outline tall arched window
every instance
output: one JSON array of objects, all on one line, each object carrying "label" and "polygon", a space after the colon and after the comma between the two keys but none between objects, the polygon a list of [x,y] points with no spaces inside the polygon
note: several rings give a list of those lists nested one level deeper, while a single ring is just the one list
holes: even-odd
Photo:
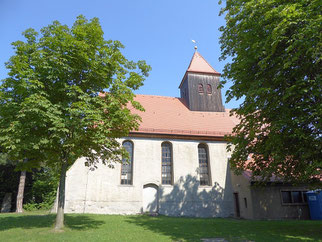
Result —
[{"label": "tall arched window", "polygon": [[121,184],[132,184],[133,170],[133,143],[130,141],[124,141],[123,144],[123,146],[129,154],[129,159],[125,159],[125,158],[122,159],[121,172]]},{"label": "tall arched window", "polygon": [[162,153],[162,173],[161,171],[162,184],[172,184],[172,147],[171,143],[167,142],[163,142],[161,145]]},{"label": "tall arched window", "polygon": [[199,144],[198,147],[199,166],[200,181],[200,185],[210,185],[211,182],[210,181],[209,166],[208,155],[208,150],[206,145],[204,144]]}]

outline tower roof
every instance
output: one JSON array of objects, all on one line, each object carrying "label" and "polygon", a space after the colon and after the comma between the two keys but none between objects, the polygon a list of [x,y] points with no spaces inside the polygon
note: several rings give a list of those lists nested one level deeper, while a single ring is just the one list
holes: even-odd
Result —
[{"label": "tower roof", "polygon": [[215,75],[220,75],[220,73],[215,70],[202,56],[198,51],[195,51],[194,55],[193,55],[188,68],[179,86],[179,88],[180,88],[184,80],[187,73],[197,73]]},{"label": "tower roof", "polygon": [[187,70],[187,72],[188,72],[207,73],[220,75],[220,73],[214,70],[212,66],[204,59],[198,51],[195,51],[195,52],[192,58],[189,66]]}]

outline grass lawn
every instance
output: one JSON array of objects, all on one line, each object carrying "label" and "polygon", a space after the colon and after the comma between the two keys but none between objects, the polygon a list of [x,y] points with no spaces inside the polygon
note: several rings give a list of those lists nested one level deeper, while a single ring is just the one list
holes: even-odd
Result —
[{"label": "grass lawn", "polygon": [[166,217],[162,216],[154,217],[140,215],[132,216],[106,215],[78,214],[69,214],[65,215],[65,231],[59,233],[53,232],[53,226],[56,215],[43,212],[34,213],[16,214],[0,214],[0,241],[85,241],[89,242],[94,241],[173,241],[200,241],[201,238],[224,238],[230,241],[297,241],[301,240],[308,241],[322,241],[322,221],[253,221],[217,218],[213,219],[181,218]]}]

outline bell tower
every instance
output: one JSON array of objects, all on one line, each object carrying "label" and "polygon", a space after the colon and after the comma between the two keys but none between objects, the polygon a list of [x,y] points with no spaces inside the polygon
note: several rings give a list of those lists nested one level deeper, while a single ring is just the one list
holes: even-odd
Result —
[{"label": "bell tower", "polygon": [[180,91],[180,95],[182,99],[184,99],[186,106],[192,111],[198,111],[221,112],[225,112],[225,109],[222,103],[221,91],[218,87],[219,83],[220,74],[211,67],[206,60],[202,57],[200,53],[196,50],[192,58],[189,66],[183,78],[179,87]]}]

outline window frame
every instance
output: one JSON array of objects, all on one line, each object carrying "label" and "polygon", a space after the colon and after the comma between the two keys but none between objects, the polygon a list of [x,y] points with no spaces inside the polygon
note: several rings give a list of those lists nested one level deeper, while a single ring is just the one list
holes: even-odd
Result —
[{"label": "window frame", "polygon": [[[172,186],[174,182],[172,181],[174,181],[173,176],[174,178],[173,172],[174,174],[173,169],[173,147],[172,143],[168,141],[165,141],[161,143],[161,185],[164,186]],[[169,145],[170,147],[170,159],[171,169],[171,173],[170,173],[171,175],[170,184],[163,183],[163,168],[162,170],[163,166],[163,145]]]},{"label": "window frame", "polygon": [[[306,205],[308,204],[305,195],[306,197],[305,193],[308,191],[304,189],[281,189],[280,192],[281,204],[286,206],[293,205]],[[294,202],[293,196],[292,193],[294,192],[300,192],[302,202]],[[284,202],[283,197],[283,193],[286,192],[290,194],[291,202]]]},{"label": "window frame", "polygon": [[[211,171],[210,161],[209,152],[209,148],[207,144],[205,143],[199,143],[197,148],[198,150],[198,158],[199,178],[199,182],[200,186],[212,186]],[[200,161],[200,157],[199,148],[203,146],[205,149],[206,155],[207,167],[208,183],[206,184],[201,184],[201,172]]]},{"label": "window frame", "polygon": [[131,153],[133,154],[130,154],[131,162],[130,160],[131,164],[131,178],[130,183],[122,183],[122,180],[129,180],[127,179],[122,179],[122,175],[123,161],[123,157],[122,160],[120,172],[120,185],[125,186],[132,186],[133,184],[133,169],[134,153],[134,145],[133,141],[129,140],[125,140],[122,142],[122,146],[124,147],[124,143],[128,142],[131,143],[132,147]]}]

